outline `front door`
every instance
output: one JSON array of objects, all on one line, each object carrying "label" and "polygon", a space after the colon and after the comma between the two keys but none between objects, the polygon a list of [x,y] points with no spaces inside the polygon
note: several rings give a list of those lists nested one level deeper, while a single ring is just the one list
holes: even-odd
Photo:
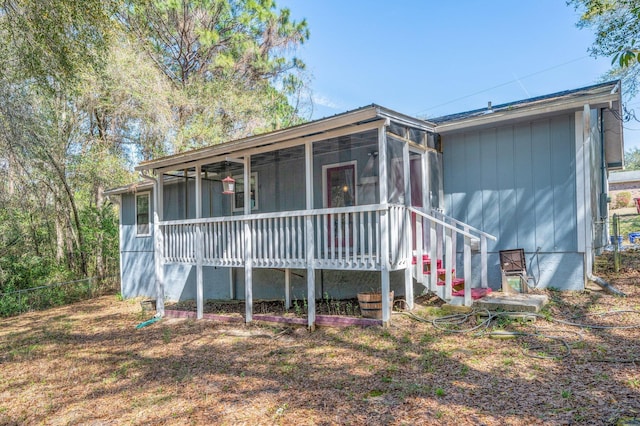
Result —
[{"label": "front door", "polygon": [[[325,202],[327,208],[348,207],[356,205],[356,162],[351,162],[325,167]],[[352,241],[351,232],[347,236],[345,231],[347,227],[352,230],[352,221],[350,215],[332,215],[333,221],[329,222],[327,232],[332,238],[334,247],[341,246],[351,246]]]}]

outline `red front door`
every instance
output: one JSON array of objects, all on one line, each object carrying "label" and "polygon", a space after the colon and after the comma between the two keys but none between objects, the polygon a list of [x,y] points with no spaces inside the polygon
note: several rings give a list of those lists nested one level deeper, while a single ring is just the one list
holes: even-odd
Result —
[{"label": "red front door", "polygon": [[[356,205],[356,191],[355,164],[347,164],[326,169],[326,206],[329,208],[344,207],[348,207]],[[341,241],[343,246],[351,246],[352,242],[351,232],[347,236],[346,231],[347,225],[351,230],[352,222],[349,215],[334,215],[332,220],[328,226],[328,235],[332,236],[333,229],[333,236],[332,240],[335,247],[339,246]],[[348,216],[348,220],[344,217]]]}]

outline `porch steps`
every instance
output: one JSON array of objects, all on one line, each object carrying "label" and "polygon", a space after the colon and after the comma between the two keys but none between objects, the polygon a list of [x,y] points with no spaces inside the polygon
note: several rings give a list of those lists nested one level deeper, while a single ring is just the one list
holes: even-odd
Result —
[{"label": "porch steps", "polygon": [[[422,276],[420,276],[419,269],[414,266],[414,275],[418,282],[425,284],[425,277],[430,277],[431,273],[431,261],[429,255],[423,255],[422,264]],[[442,267],[443,265],[441,259],[436,259],[436,271],[438,278],[436,286],[443,287],[446,285],[446,269]],[[455,267],[452,271],[452,287],[453,291],[463,290],[465,281],[464,278],[456,277]],[[429,289],[435,292],[442,298],[441,293],[445,293],[439,289]],[[413,256],[412,263],[415,266],[417,262],[416,256]],[[426,282],[429,283],[431,278],[426,278]]]},{"label": "porch steps", "polygon": [[[428,290],[435,292],[441,299],[447,301],[450,305],[460,306],[464,305],[464,295],[465,279],[460,277],[456,277],[455,269],[452,269],[452,288],[451,299],[445,298],[446,274],[446,269],[442,267],[442,259],[436,259],[436,272],[438,276],[437,288]],[[420,277],[420,269],[414,266],[415,275],[419,275],[415,277],[420,283],[425,284],[425,287],[429,287],[430,281],[431,269],[431,261],[429,255],[423,255],[422,264],[422,277]],[[492,293],[492,288],[471,288],[471,296],[472,300],[482,299]],[[417,261],[416,256],[413,256],[413,265],[416,265]]]},{"label": "porch steps", "polygon": [[[476,301],[474,305],[482,300],[485,300],[492,292],[492,288],[471,288],[471,294],[472,300]],[[464,289],[452,292],[452,298],[449,300],[447,300],[447,304],[454,306],[464,306]]]}]

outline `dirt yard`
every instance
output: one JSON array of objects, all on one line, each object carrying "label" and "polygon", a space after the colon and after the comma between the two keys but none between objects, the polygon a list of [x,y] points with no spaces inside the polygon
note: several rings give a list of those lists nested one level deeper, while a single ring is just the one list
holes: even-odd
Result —
[{"label": "dirt yard", "polygon": [[[0,320],[0,424],[90,424],[325,425],[432,424],[457,425],[614,424],[640,416],[640,289],[639,254],[626,254],[624,272],[611,281],[629,296],[623,300],[594,289],[576,293],[547,292],[553,301],[544,312],[545,317],[597,325],[626,326],[634,328],[579,328],[538,319],[533,323],[498,318],[486,330],[514,331],[528,334],[507,340],[471,333],[447,333],[428,323],[395,313],[390,329],[321,328],[311,333],[304,328],[288,328],[254,324],[247,326],[179,319],[163,320],[140,330],[134,327],[144,320],[138,301],[118,301],[114,295],[65,307]],[[440,318],[445,312],[425,298],[413,312],[421,318]],[[456,328],[468,328],[477,323],[475,316]],[[611,310],[635,310],[611,315]]]}]

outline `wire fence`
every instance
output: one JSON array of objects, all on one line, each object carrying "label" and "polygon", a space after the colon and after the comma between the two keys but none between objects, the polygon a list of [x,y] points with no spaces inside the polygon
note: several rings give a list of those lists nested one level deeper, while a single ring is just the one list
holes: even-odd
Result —
[{"label": "wire fence", "polygon": [[31,311],[41,310],[89,299],[103,295],[115,293],[118,289],[119,277],[115,275],[104,277],[93,277],[65,282],[12,291],[0,294],[0,317],[8,317]]},{"label": "wire fence", "polygon": [[617,244],[621,248],[624,246],[640,246],[640,214],[614,214],[610,222],[610,244],[613,245]]}]

